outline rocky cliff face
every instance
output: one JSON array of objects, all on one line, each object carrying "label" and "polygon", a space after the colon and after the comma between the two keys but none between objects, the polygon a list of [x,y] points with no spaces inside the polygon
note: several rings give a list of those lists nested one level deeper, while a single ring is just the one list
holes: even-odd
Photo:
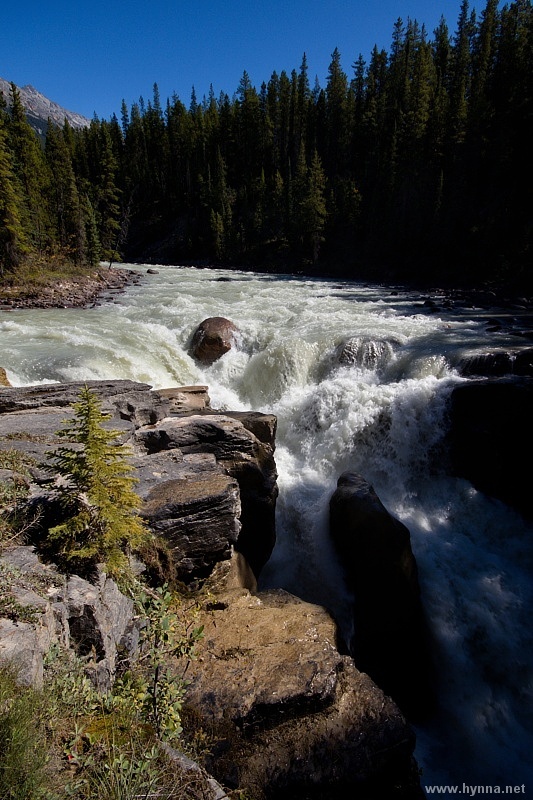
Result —
[{"label": "rocky cliff face", "polygon": [[[217,779],[230,788],[245,787],[257,798],[339,797],[364,792],[365,798],[421,796],[413,758],[414,734],[397,706],[336,647],[336,626],[327,612],[284,592],[257,593],[256,579],[275,542],[274,514],[277,491],[274,457],[276,420],[271,415],[221,412],[210,410],[206,387],[186,387],[153,392],[148,385],[122,381],[91,382],[89,386],[103,398],[104,410],[114,415],[110,423],[132,447],[143,516],[154,531],[167,540],[177,578],[186,583],[202,580],[206,590],[198,613],[206,631],[197,658],[189,667],[190,687],[187,701],[192,713],[214,732],[215,743],[207,766]],[[44,653],[53,641],[88,656],[88,667],[95,683],[105,691],[114,680],[117,647],[135,654],[135,626],[129,600],[101,573],[94,585],[75,576],[67,579],[51,567],[42,565],[33,550],[17,546],[2,555],[3,591],[33,614],[26,623],[7,617],[0,622],[0,659],[18,656],[28,682],[38,682]],[[0,388],[0,446],[16,448],[40,463],[57,443],[56,432],[79,394],[79,384]],[[31,468],[33,502],[47,508],[46,473],[36,466]],[[30,579],[45,571],[47,591],[36,591]]]},{"label": "rocky cliff face", "polygon": [[380,690],[365,673],[359,672],[350,657],[340,655],[336,645],[336,625],[326,610],[280,590],[256,593],[235,586],[234,565],[221,577],[227,566],[218,569],[211,582],[217,600],[203,605],[201,618],[206,634],[200,645],[198,660],[190,664],[188,702],[216,734],[218,743],[207,765],[218,780],[229,787],[246,786],[254,798],[338,798],[352,796],[370,798],[419,797],[418,779],[412,756],[415,736],[395,703]]},{"label": "rocky cliff face", "polygon": [[27,621],[0,618],[0,661],[16,661],[21,682],[41,686],[43,678],[43,660],[53,644],[72,649],[78,655],[84,657],[92,653],[94,657],[87,661],[87,668],[95,684],[105,693],[111,688],[115,674],[119,647],[132,652],[138,639],[133,618],[133,601],[121,594],[115,583],[101,573],[96,583],[92,584],[78,576],[65,577],[51,565],[43,565],[32,547],[14,546],[0,553],[0,573],[3,591],[13,597],[19,607],[28,609]]}]

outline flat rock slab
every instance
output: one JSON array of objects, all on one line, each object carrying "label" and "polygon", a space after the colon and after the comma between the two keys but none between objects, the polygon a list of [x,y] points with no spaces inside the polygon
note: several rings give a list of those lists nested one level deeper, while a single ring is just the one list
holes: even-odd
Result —
[{"label": "flat rock slab", "polygon": [[235,458],[237,452],[241,458],[246,455],[251,456],[255,455],[257,441],[255,436],[245,429],[241,422],[225,415],[187,415],[182,417],[174,417],[165,419],[152,426],[141,428],[136,434],[136,440],[150,452],[167,449],[178,448],[184,453],[213,453],[219,461]]},{"label": "flat rock slab", "polygon": [[215,717],[228,717],[241,727],[269,725],[274,715],[293,716],[323,707],[332,701],[336,682],[336,675],[342,659],[335,647],[335,623],[323,608],[302,601],[282,590],[255,595],[246,592],[207,614],[205,622],[205,637],[201,645],[202,659],[191,665],[194,677],[188,692],[188,702],[195,704]]},{"label": "flat rock slab", "polygon": [[86,386],[103,399],[107,399],[130,391],[150,391],[150,385],[127,380],[118,380],[116,381],[96,381],[76,382],[65,384],[47,384],[22,387],[0,388],[0,413],[40,408],[47,406],[67,406],[79,400],[80,391]]},{"label": "flat rock slab", "polygon": [[192,410],[196,411],[209,408],[210,404],[210,398],[208,392],[208,387],[204,385],[197,385],[174,388],[166,388],[157,390],[157,394],[169,403],[169,410],[170,414],[187,412]]}]

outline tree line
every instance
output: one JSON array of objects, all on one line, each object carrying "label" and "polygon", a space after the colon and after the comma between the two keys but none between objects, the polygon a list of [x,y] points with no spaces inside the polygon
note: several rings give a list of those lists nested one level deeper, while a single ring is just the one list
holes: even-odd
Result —
[{"label": "tree line", "polygon": [[257,90],[245,71],[234,95],[210,93],[199,101],[194,90],[187,106],[175,95],[162,104],[156,83],[148,103],[142,98],[107,121],[95,118],[85,130],[49,125],[44,148],[27,123],[14,86],[10,105],[0,107],[0,267],[5,274],[25,258],[60,252],[78,263],[97,264],[101,258],[176,263],[205,261],[266,269],[302,270],[381,279],[527,281],[532,234],[533,14],[530,0],[516,0],[500,9],[498,0],[489,0],[479,15],[463,0],[454,33],[443,18],[431,36],[416,20],[396,20],[389,52],[374,47],[367,63],[361,54],[345,73],[338,49],[332,54],[325,85],[310,81],[305,53],[298,70],[275,72]]}]

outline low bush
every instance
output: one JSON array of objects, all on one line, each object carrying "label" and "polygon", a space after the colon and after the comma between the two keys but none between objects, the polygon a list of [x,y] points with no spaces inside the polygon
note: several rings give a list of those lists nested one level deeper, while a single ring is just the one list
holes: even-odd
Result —
[{"label": "low bush", "polygon": [[15,672],[5,667],[0,669],[0,797],[4,800],[39,800],[47,797],[48,779],[46,768],[47,763],[46,704],[41,693],[31,688],[18,685]]}]

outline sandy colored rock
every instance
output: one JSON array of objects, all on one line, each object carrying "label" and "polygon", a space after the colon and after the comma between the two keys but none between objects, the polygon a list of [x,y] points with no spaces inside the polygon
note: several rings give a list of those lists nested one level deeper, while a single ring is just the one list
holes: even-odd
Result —
[{"label": "sandy colored rock", "polygon": [[354,787],[381,782],[392,790],[393,781],[414,785],[412,797],[416,796],[416,781],[411,775],[414,735],[398,708],[366,675],[358,671],[349,657],[340,655],[336,647],[336,628],[326,609],[305,602],[281,590],[257,594],[241,589],[215,594],[199,620],[205,624],[205,636],[199,647],[199,659],[191,663],[187,674],[191,681],[186,700],[221,739],[207,767],[216,778],[229,787],[245,787],[254,797],[295,796],[306,787],[311,791],[328,786],[336,797],[335,786],[342,786],[353,793]]}]

